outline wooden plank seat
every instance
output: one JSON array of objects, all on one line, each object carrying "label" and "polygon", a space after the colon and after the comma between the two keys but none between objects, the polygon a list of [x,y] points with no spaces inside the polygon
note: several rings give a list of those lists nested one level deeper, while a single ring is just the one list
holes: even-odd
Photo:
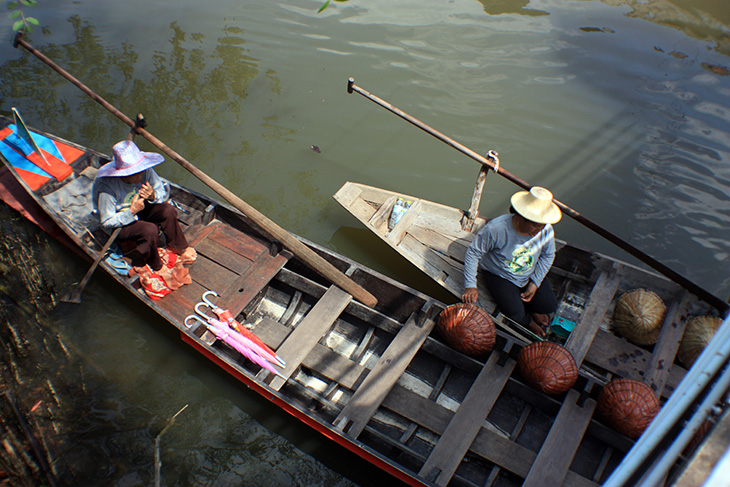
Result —
[{"label": "wooden plank seat", "polygon": [[189,244],[195,248],[198,254],[197,260],[189,267],[192,284],[183,286],[159,301],[159,306],[173,318],[180,321],[193,312],[195,304],[201,300],[202,293],[208,290],[216,291],[220,297],[214,302],[222,308],[227,309],[235,316],[259,293],[287,262],[291,255],[287,250],[272,256],[267,242],[253,237],[217,221],[213,221],[207,225],[194,225],[188,228],[186,234]]},{"label": "wooden plank seat", "polygon": [[602,272],[590,295],[588,303],[573,331],[566,342],[565,347],[573,356],[578,366],[583,362],[598,331],[599,326],[611,303],[620,283],[620,278],[616,273]]},{"label": "wooden plank seat", "polygon": [[446,486],[451,479],[481,428],[484,421],[501,393],[511,374],[516,364],[514,360],[508,358],[504,365],[498,365],[501,353],[494,350],[474,382],[469,391],[426,461],[418,475],[440,486]]},{"label": "wooden plank seat", "polygon": [[582,405],[577,402],[581,394],[573,388],[567,393],[558,415],[553,424],[548,435],[531,467],[523,485],[525,487],[558,486],[562,485],[571,464],[590,422],[597,403],[591,398],[587,398]]},{"label": "wooden plank seat", "polygon": [[277,353],[286,363],[286,367],[276,376],[272,375],[268,383],[271,388],[278,390],[285,384],[287,379],[295,372],[323,335],[328,332],[342,312],[352,300],[352,296],[337,287],[332,285],[310,310],[304,318],[297,325],[278,349]]},{"label": "wooden plank seat", "polygon": [[406,323],[397,334],[371,371],[349,400],[334,422],[335,427],[355,438],[361,433],[379,406],[408,366],[435,325],[436,321],[430,308],[432,303],[428,302],[424,306],[428,309],[413,313]]},{"label": "wooden plank seat", "polygon": [[685,291],[681,299],[673,301],[666,314],[657,342],[654,346],[652,354],[645,370],[645,382],[650,386],[657,396],[661,397],[669,378],[670,372],[688,321],[687,312],[692,299],[689,293]]}]

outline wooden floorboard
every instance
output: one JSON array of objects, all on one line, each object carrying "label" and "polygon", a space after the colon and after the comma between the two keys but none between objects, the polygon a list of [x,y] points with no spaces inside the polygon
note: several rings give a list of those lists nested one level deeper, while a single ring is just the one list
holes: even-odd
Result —
[{"label": "wooden floorboard", "polygon": [[602,272],[590,295],[587,305],[574,329],[566,342],[565,347],[573,356],[578,366],[582,363],[590,348],[592,342],[620,284],[620,277],[614,273]]},{"label": "wooden floorboard", "polygon": [[596,401],[588,397],[581,406],[577,402],[581,394],[573,388],[567,393],[557,417],[554,422],[546,439],[533,463],[522,487],[533,487],[558,486],[562,485],[591,419],[596,406]]},{"label": "wooden floorboard", "polygon": [[286,363],[286,367],[281,372],[282,376],[273,376],[268,384],[275,390],[280,389],[314,347],[323,335],[328,332],[341,313],[352,299],[352,296],[333,285],[328,290],[322,298],[316,303],[276,352]]},{"label": "wooden floorboard", "polygon": [[261,253],[257,259],[240,275],[231,280],[228,284],[221,292],[221,302],[226,303],[226,308],[230,310],[233,315],[237,316],[243,309],[271,280],[281,269],[287,262],[291,255],[288,251],[284,251],[274,256],[266,252]]},{"label": "wooden floorboard", "polygon": [[661,397],[668,379],[671,369],[687,324],[687,310],[692,298],[689,293],[684,293],[681,300],[674,300],[669,307],[658,338],[653,350],[651,357],[644,372],[645,376],[644,381],[650,386],[657,396]]},{"label": "wooden floorboard", "polygon": [[427,311],[414,313],[395,337],[361,385],[357,389],[337,418],[334,423],[337,428],[355,438],[361,433],[385,397],[408,366],[435,325],[435,320],[428,309]]},{"label": "wooden floorboard", "polygon": [[419,472],[419,476],[433,482],[439,486],[446,486],[453,476],[501,392],[516,364],[515,360],[509,359],[503,366],[497,365],[500,357],[500,352],[493,352],[474,382],[465,398],[452,418],[448,426]]}]

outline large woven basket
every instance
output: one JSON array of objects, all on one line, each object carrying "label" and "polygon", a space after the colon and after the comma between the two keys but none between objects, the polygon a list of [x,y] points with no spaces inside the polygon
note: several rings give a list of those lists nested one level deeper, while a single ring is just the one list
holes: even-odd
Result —
[{"label": "large woven basket", "polygon": [[517,363],[519,371],[528,383],[537,389],[548,394],[560,394],[570,389],[575,383],[578,377],[577,365],[571,353],[561,345],[551,342],[544,341],[531,343],[523,348],[519,353]]},{"label": "large woven basket", "polygon": [[475,305],[464,303],[460,303],[449,306],[441,312],[437,326],[440,333],[446,343],[453,348],[468,355],[476,357],[483,355],[494,347],[496,339],[496,328],[493,321],[487,312]]},{"label": "large woven basket", "polygon": [[628,379],[613,379],[599,394],[596,410],[597,415],[618,432],[634,439],[638,438],[651,422],[660,409],[660,404],[650,387],[642,382]]},{"label": "large woven basket", "polygon": [[690,367],[712,338],[722,323],[721,318],[706,316],[695,317],[689,320],[679,347],[678,354],[678,358],[686,367]]},{"label": "large woven basket", "polygon": [[651,345],[656,343],[666,312],[666,307],[661,298],[653,292],[643,289],[637,289],[623,294],[616,303],[613,318],[615,330],[632,342],[639,345]]}]

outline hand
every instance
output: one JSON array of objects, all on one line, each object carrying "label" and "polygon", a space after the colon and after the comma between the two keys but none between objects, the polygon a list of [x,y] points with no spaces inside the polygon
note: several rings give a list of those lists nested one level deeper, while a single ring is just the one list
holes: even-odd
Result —
[{"label": "hand", "polygon": [[143,183],[138,193],[138,194],[142,199],[151,201],[155,199],[154,198],[155,193],[149,182],[144,182],[146,183]]},{"label": "hand", "polygon": [[537,290],[537,286],[534,282],[530,281],[526,289],[522,294],[521,292],[521,299],[525,302],[529,302],[534,296]]},{"label": "hand", "polygon": [[143,210],[145,206],[144,201],[145,200],[138,195],[140,194],[136,194],[133,198],[131,202],[129,210],[133,215]]},{"label": "hand", "polygon": [[478,301],[479,295],[477,288],[466,288],[462,296],[462,301],[466,303],[475,303]]}]

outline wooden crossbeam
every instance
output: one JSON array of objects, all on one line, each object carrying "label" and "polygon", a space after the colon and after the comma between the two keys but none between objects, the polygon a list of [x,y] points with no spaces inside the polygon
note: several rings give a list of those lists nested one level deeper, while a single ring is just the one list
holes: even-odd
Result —
[{"label": "wooden crossbeam", "polygon": [[566,395],[565,399],[548,435],[531,467],[522,487],[562,486],[565,478],[589,424],[596,405],[595,400],[589,398],[580,406],[577,401],[581,395],[577,390],[571,389]]},{"label": "wooden crossbeam", "polygon": [[620,282],[620,278],[617,273],[604,271],[600,275],[590,295],[587,305],[574,329],[566,342],[565,347],[573,356],[578,366],[582,363],[588,352],[605,314],[612,301]]},{"label": "wooden crossbeam", "polygon": [[268,385],[278,391],[300,365],[304,359],[314,347],[322,336],[328,332],[336,320],[352,299],[352,296],[333,285],[329,288],[325,294],[312,308],[292,332],[276,352],[286,363],[286,367],[280,372],[282,376],[273,376]]},{"label": "wooden crossbeam", "polygon": [[686,291],[680,301],[673,301],[666,314],[657,342],[654,346],[652,354],[644,372],[645,381],[652,389],[656,395],[660,397],[669,378],[670,372],[688,321],[685,315],[693,297]]},{"label": "wooden crossbeam", "polygon": [[508,359],[503,366],[498,365],[501,352],[493,352],[479,374],[444,432],[419,472],[419,476],[433,482],[440,487],[448,484],[481,428],[484,421],[500,394],[516,364],[514,360]]},{"label": "wooden crossbeam", "polygon": [[[413,313],[406,323],[397,334],[371,371],[355,392],[334,422],[335,427],[355,438],[361,433],[379,406],[408,366],[435,325],[435,318],[429,308],[427,311]],[[431,307],[430,302],[423,306]]]}]

